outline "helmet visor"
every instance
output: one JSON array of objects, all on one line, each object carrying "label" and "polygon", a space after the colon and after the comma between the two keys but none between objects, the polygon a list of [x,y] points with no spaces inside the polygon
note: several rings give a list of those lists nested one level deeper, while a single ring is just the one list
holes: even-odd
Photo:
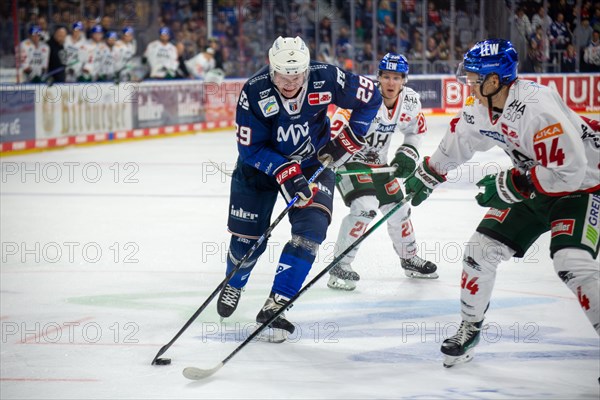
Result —
[{"label": "helmet visor", "polygon": [[470,77],[467,74],[472,71],[467,71],[464,66],[464,62],[461,62],[457,68],[456,74],[456,78],[458,82],[464,85],[471,86],[479,85],[484,82],[484,77],[481,75],[477,75],[477,79],[473,79],[473,75],[476,73],[472,73]]}]

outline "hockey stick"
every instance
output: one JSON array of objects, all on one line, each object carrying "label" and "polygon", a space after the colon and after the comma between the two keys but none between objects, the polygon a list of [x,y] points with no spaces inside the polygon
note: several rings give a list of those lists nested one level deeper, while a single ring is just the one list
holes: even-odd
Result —
[{"label": "hockey stick", "polygon": [[[286,207],[259,238],[238,263],[236,267],[229,272],[224,279],[209,296],[205,301],[183,326],[170,342],[169,342],[160,349],[154,358],[151,364],[155,365],[158,358],[168,350],[172,345],[195,320],[232,277],[262,244],[270,235],[273,230],[288,213],[300,197],[297,194],[287,205]],[[314,182],[322,172],[326,169],[328,162],[325,162],[310,178],[308,181],[309,184]]]},{"label": "hockey stick", "polygon": [[373,168],[374,169],[369,168],[353,170],[336,171],[337,176],[338,175],[353,175],[370,174],[387,173],[391,173],[395,172],[397,168],[392,166],[393,167]]},{"label": "hockey stick", "polygon": [[295,295],[263,324],[257,327],[257,329],[251,334],[235,349],[224,359],[214,367],[210,369],[202,369],[194,367],[188,367],[183,370],[183,375],[187,378],[193,380],[200,380],[208,377],[214,374],[238,353],[242,349],[280,316],[287,309],[305,292],[327,273],[347,255],[351,251],[355,248],[364,240],[369,236],[398,210],[412,199],[413,194],[408,194],[404,199],[397,204],[387,213],[354,242],[339,255],[310,281]]}]

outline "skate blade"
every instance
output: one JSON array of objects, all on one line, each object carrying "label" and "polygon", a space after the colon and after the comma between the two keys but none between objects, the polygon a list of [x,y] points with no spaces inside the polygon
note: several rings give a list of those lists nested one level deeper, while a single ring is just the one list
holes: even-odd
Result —
[{"label": "skate blade", "polygon": [[327,284],[328,287],[335,290],[340,290],[351,291],[355,289],[356,285],[355,281],[353,281],[343,280],[334,276],[330,276],[329,280]]},{"label": "skate blade", "polygon": [[[266,342],[271,343],[281,343],[285,342],[289,334],[289,332],[285,330],[276,328],[272,328],[268,327],[258,334],[254,339],[258,341]],[[261,324],[257,324],[254,331],[263,325]]]},{"label": "skate blade", "polygon": [[417,279],[435,279],[439,278],[439,275],[435,272],[428,274],[423,274],[415,271],[409,270],[404,270],[406,276],[410,278]]},{"label": "skate blade", "polygon": [[460,356],[452,356],[446,355],[443,365],[446,368],[450,368],[456,365],[470,362],[473,358],[473,351],[471,350]]}]

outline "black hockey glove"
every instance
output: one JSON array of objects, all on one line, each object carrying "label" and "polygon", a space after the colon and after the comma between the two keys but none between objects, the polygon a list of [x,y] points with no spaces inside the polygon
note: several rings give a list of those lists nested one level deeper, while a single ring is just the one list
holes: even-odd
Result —
[{"label": "black hockey glove", "polygon": [[477,187],[484,188],[484,192],[476,195],[476,199],[478,204],[484,207],[492,207],[498,209],[507,209],[513,204],[524,200],[530,198],[535,195],[535,188],[526,175],[522,175],[518,170],[512,168],[496,174],[487,175],[478,182]]},{"label": "black hockey glove", "polygon": [[415,169],[419,158],[419,154],[416,148],[411,145],[401,145],[397,150],[394,158],[391,163],[391,165],[396,167],[396,171],[394,173],[395,177],[401,178],[405,178],[409,176]]},{"label": "black hockey glove", "polygon": [[329,168],[337,168],[345,163],[357,152],[361,150],[365,143],[364,138],[354,134],[349,127],[345,127],[336,137],[332,139],[322,148],[318,152],[318,158],[321,163],[324,163],[329,160]]},{"label": "black hockey glove", "polygon": [[303,176],[300,164],[296,161],[291,161],[280,166],[275,172],[275,178],[280,186],[285,199],[289,203],[297,194],[299,198],[294,205],[294,207],[304,208],[310,205],[313,201],[313,197],[318,191],[317,185],[313,183],[309,185],[305,177]]}]

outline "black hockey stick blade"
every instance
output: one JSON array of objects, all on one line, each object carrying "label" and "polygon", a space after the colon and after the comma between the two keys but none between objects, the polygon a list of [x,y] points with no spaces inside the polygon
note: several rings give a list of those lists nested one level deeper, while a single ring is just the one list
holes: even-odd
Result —
[{"label": "black hockey stick blade", "polygon": [[[163,355],[204,310],[233,276],[270,235],[274,229],[288,213],[294,205],[299,199],[299,195],[296,195],[263,234],[248,251],[239,262],[237,266],[230,271],[225,278],[215,289],[178,332],[166,345],[162,346],[152,361],[151,365],[156,365],[158,358]],[[327,167],[328,163],[324,163],[320,168],[316,170],[308,181],[308,183],[313,183],[318,177]]]},{"label": "black hockey stick blade", "polygon": [[225,358],[221,362],[211,369],[202,369],[194,367],[188,367],[183,370],[184,377],[193,380],[200,380],[211,376],[221,368],[240,351],[257,336],[269,326],[283,313],[305,292],[326,274],[350,252],[369,236],[398,210],[413,199],[413,194],[409,193],[379,220],[365,232],[354,242],[349,246],[310,281],[283,306],[277,311],[264,323],[260,325],[237,347]]}]

